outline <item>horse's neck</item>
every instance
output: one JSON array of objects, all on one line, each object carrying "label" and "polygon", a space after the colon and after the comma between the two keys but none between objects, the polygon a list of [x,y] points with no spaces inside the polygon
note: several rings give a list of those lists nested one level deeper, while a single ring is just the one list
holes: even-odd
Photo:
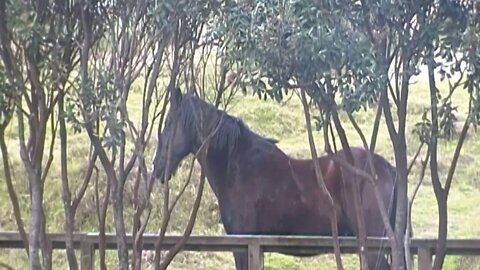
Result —
[{"label": "horse's neck", "polygon": [[[193,143],[192,148],[191,150],[193,154],[197,153],[201,147],[205,147],[204,142],[205,144],[205,140],[209,139],[211,144],[213,139],[214,133],[214,132],[218,132],[217,126],[218,124],[218,120],[216,121],[211,121],[214,123],[210,123],[206,130],[210,130],[204,134],[199,134],[199,132],[201,132],[202,127],[198,126],[190,131],[192,133],[191,135],[193,139]],[[214,117],[218,118],[218,115],[212,115],[212,117]]]},{"label": "horse's neck", "polygon": [[207,156],[205,160],[198,160],[205,172],[207,179],[215,194],[218,196],[220,192],[225,185],[229,185],[233,181],[235,167],[237,162],[251,146],[251,142],[252,138],[245,132],[244,135],[239,137],[238,140],[234,146],[226,146],[219,149],[210,145]]},{"label": "horse's neck", "polygon": [[224,149],[218,150],[219,149],[210,148],[208,152],[206,159],[204,160],[199,159],[200,165],[204,171],[208,181],[214,193],[218,197],[221,187],[228,180],[228,168],[230,167],[232,159],[228,154],[228,150]]}]

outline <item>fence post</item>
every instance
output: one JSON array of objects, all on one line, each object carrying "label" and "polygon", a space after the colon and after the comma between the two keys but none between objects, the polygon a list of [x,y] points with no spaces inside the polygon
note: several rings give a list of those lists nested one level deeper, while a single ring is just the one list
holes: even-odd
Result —
[{"label": "fence post", "polygon": [[432,253],[430,248],[426,247],[419,247],[418,252],[418,260],[417,264],[418,270],[431,270],[432,268]]},{"label": "fence post", "polygon": [[248,246],[248,269],[251,270],[263,270],[264,266],[263,257],[263,253],[262,249],[259,244],[260,243],[250,243]]},{"label": "fence post", "polygon": [[81,270],[93,270],[94,268],[94,255],[95,251],[94,248],[94,244],[86,239],[86,236],[81,242]]}]

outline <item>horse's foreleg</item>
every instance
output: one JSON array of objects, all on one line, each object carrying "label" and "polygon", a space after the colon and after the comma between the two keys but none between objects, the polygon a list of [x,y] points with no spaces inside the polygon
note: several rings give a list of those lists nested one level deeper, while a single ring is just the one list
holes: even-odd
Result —
[{"label": "horse's foreleg", "polygon": [[233,252],[234,255],[236,270],[248,270],[248,259],[247,252],[243,251]]}]

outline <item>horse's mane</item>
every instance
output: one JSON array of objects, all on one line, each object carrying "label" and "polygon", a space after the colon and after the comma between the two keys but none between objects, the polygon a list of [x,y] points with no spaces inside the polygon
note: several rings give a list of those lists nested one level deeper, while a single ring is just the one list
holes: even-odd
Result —
[{"label": "horse's mane", "polygon": [[[255,133],[240,119],[214,107],[214,106],[204,101],[192,94],[188,93],[184,95],[182,100],[180,117],[187,132],[191,134],[198,134],[199,125],[202,115],[202,111],[206,121],[205,123],[207,127],[207,133],[214,132],[210,140],[209,145],[215,149],[219,150],[226,149],[230,151],[236,147],[241,136],[244,136],[249,134],[271,144],[275,144],[278,142],[276,139],[266,138]],[[205,134],[207,137],[209,134]]]}]

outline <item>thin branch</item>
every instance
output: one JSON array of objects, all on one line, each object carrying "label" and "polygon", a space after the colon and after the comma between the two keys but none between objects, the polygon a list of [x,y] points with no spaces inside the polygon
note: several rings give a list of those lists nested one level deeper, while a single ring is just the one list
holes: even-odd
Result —
[{"label": "thin branch", "polygon": [[425,159],[421,162],[421,169],[419,177],[419,180],[415,188],[411,198],[409,202],[408,208],[407,219],[407,228],[404,241],[405,241],[405,257],[407,258],[406,263],[407,261],[407,270],[412,269],[411,261],[409,259],[411,256],[409,246],[410,236],[412,233],[412,216],[413,204],[419,189],[421,186],[423,182],[427,165],[428,165],[428,161],[430,157],[430,152],[428,149],[427,152]]},{"label": "thin branch", "polygon": [[0,267],[1,267],[7,270],[14,270],[16,269],[11,266],[5,263],[1,262],[0,263]]},{"label": "thin branch", "polygon": [[[372,177],[369,178],[370,182],[373,186],[375,195],[377,202],[382,218],[391,246],[392,250],[395,250],[396,246],[396,238],[392,227],[390,222],[388,213],[385,205],[382,200],[382,196],[379,189],[377,184],[378,180],[378,175],[375,168],[373,161],[373,156],[372,151],[370,151],[365,137],[361,129],[351,114],[348,114],[349,119],[354,127],[354,128],[360,137],[364,147],[367,151],[367,157],[368,155],[367,161],[369,165],[371,174]],[[392,196],[394,195],[395,189],[393,189]],[[394,186],[397,184],[393,182]]]},{"label": "thin branch", "polygon": [[97,159],[98,154],[96,149],[94,149],[89,161],[85,176],[81,186],[77,192],[75,194],[73,199],[72,200],[72,207],[73,211],[75,211],[83,197],[85,193],[94,171],[95,167],[95,163]]},{"label": "thin branch", "polygon": [[320,166],[316,150],[314,139],[311,131],[312,131],[310,120],[310,114],[306,97],[305,92],[306,91],[300,90],[301,100],[303,107],[307,128],[307,132],[310,148],[311,156],[312,156],[317,183],[324,194],[327,198],[330,205],[330,212],[329,216],[331,223],[333,238],[334,251],[336,260],[337,269],[343,270],[343,264],[341,258],[341,253],[339,245],[338,232],[338,224],[337,215],[335,209],[335,204],[333,199],[326,186]]},{"label": "thin branch", "polygon": [[[368,260],[366,254],[367,247],[366,246],[366,235],[365,218],[360,207],[361,202],[360,195],[359,183],[355,180],[355,175],[351,175],[354,177],[351,177],[352,181],[350,182],[353,186],[353,196],[355,213],[357,224],[357,239],[359,240],[360,244],[358,248],[359,255],[362,267],[364,269],[368,268]],[[347,162],[355,166],[355,161],[351,152],[347,137],[344,130],[339,117],[335,101],[335,100],[331,98],[329,99],[330,111],[332,115],[332,119],[338,134]],[[331,82],[331,79],[327,77],[326,80],[326,87],[328,95],[333,95],[333,86]],[[351,173],[348,170],[347,173]],[[346,177],[350,178],[349,176]]]},{"label": "thin branch", "polygon": [[380,123],[382,112],[382,106],[379,104],[378,104],[375,118],[372,132],[371,136],[370,145],[370,150],[371,152],[375,152],[376,145],[378,134]]},{"label": "thin branch", "polygon": [[186,189],[189,185],[191,181],[192,176],[194,167],[194,163],[196,159],[196,157],[194,157],[191,162],[189,171],[187,178],[184,184],[180,190],[178,194],[175,198],[173,202],[169,208],[169,217],[173,212],[174,210],[176,205],[186,190]]},{"label": "thin branch", "polygon": [[23,242],[27,255],[28,257],[29,253],[28,237],[25,231],[25,226],[21,216],[21,209],[18,201],[18,197],[13,183],[12,175],[10,170],[11,166],[9,163],[9,155],[8,150],[5,139],[4,126],[0,130],[0,149],[1,149],[3,165],[4,169],[5,181],[7,188],[8,193],[12,204],[14,214],[17,227]]},{"label": "thin branch", "polygon": [[467,118],[464,123],[457,145],[455,149],[454,155],[451,163],[447,177],[445,184],[444,190],[445,192],[445,196],[448,197],[448,196],[455,171],[462,147],[467,136],[471,121],[470,122],[470,117],[467,117]]},{"label": "thin branch", "polygon": [[95,165],[94,168],[96,173],[95,182],[95,192],[96,212],[98,221],[99,237],[99,253],[100,269],[106,270],[106,242],[105,229],[106,217],[109,203],[110,195],[110,181],[106,181],[106,187],[104,195],[103,201],[104,202],[100,203],[100,194],[98,186],[98,180],[99,176],[98,169]]},{"label": "thin branch", "polygon": [[407,171],[407,175],[409,175],[410,174],[413,167],[416,162],[417,159],[422,149],[425,144],[425,143],[426,142],[422,141],[415,154],[408,167]]},{"label": "thin branch", "polygon": [[[71,190],[70,192],[68,173],[67,144],[68,134],[67,136],[66,124],[64,116],[64,104],[63,93],[62,98],[58,103],[58,119],[57,121],[59,125],[60,147],[61,178],[62,188],[62,197],[65,217],[64,228],[66,234],[66,238],[65,242],[66,246],[66,254],[69,268],[74,270],[78,269],[78,263],[75,254],[74,250],[73,237],[74,227],[75,211],[72,207],[71,200]],[[54,141],[55,136],[53,136],[52,141]],[[59,90],[63,92],[63,89]]]},{"label": "thin branch", "polygon": [[53,152],[54,152],[55,141],[58,125],[59,124],[58,121],[55,121],[54,117],[51,117],[51,141],[49,151],[49,156],[46,163],[45,167],[42,173],[41,179],[42,183],[44,183],[48,174],[49,171],[54,158]]},{"label": "thin branch", "polygon": [[173,259],[175,255],[179,252],[186,242],[192,231],[195,223],[197,214],[199,209],[203,193],[205,181],[205,174],[202,168],[199,186],[197,194],[190,217],[185,230],[184,231],[183,236],[180,241],[175,244],[173,248],[170,249],[165,258],[160,266],[160,269],[167,269],[168,266]]},{"label": "thin branch", "polygon": [[[169,199],[170,193],[169,182],[167,178],[167,174],[165,174],[164,185],[164,199],[163,203],[162,212],[164,215],[162,218],[162,224],[160,230],[160,234],[155,244],[155,266],[157,267],[160,263],[161,258],[161,254],[160,247],[162,243],[170,220],[169,211]],[[180,47],[179,40],[180,22],[177,20],[175,20],[173,29],[175,29],[172,38],[173,59],[170,76],[170,80],[167,88],[169,94],[174,89],[178,75],[180,71]],[[169,140],[167,143],[167,155],[166,164],[165,168],[169,168],[170,164],[171,154],[171,144]],[[175,129],[171,138],[175,137]],[[157,131],[160,132],[160,129]]]},{"label": "thin branch", "polygon": [[388,98],[388,94],[386,90],[386,89],[382,91],[380,98],[380,103],[382,107],[384,113],[385,119],[385,124],[386,122],[388,133],[389,131],[390,138],[392,138],[392,142],[394,146],[395,149],[396,147],[396,139],[398,134],[395,128],[394,122]]}]

